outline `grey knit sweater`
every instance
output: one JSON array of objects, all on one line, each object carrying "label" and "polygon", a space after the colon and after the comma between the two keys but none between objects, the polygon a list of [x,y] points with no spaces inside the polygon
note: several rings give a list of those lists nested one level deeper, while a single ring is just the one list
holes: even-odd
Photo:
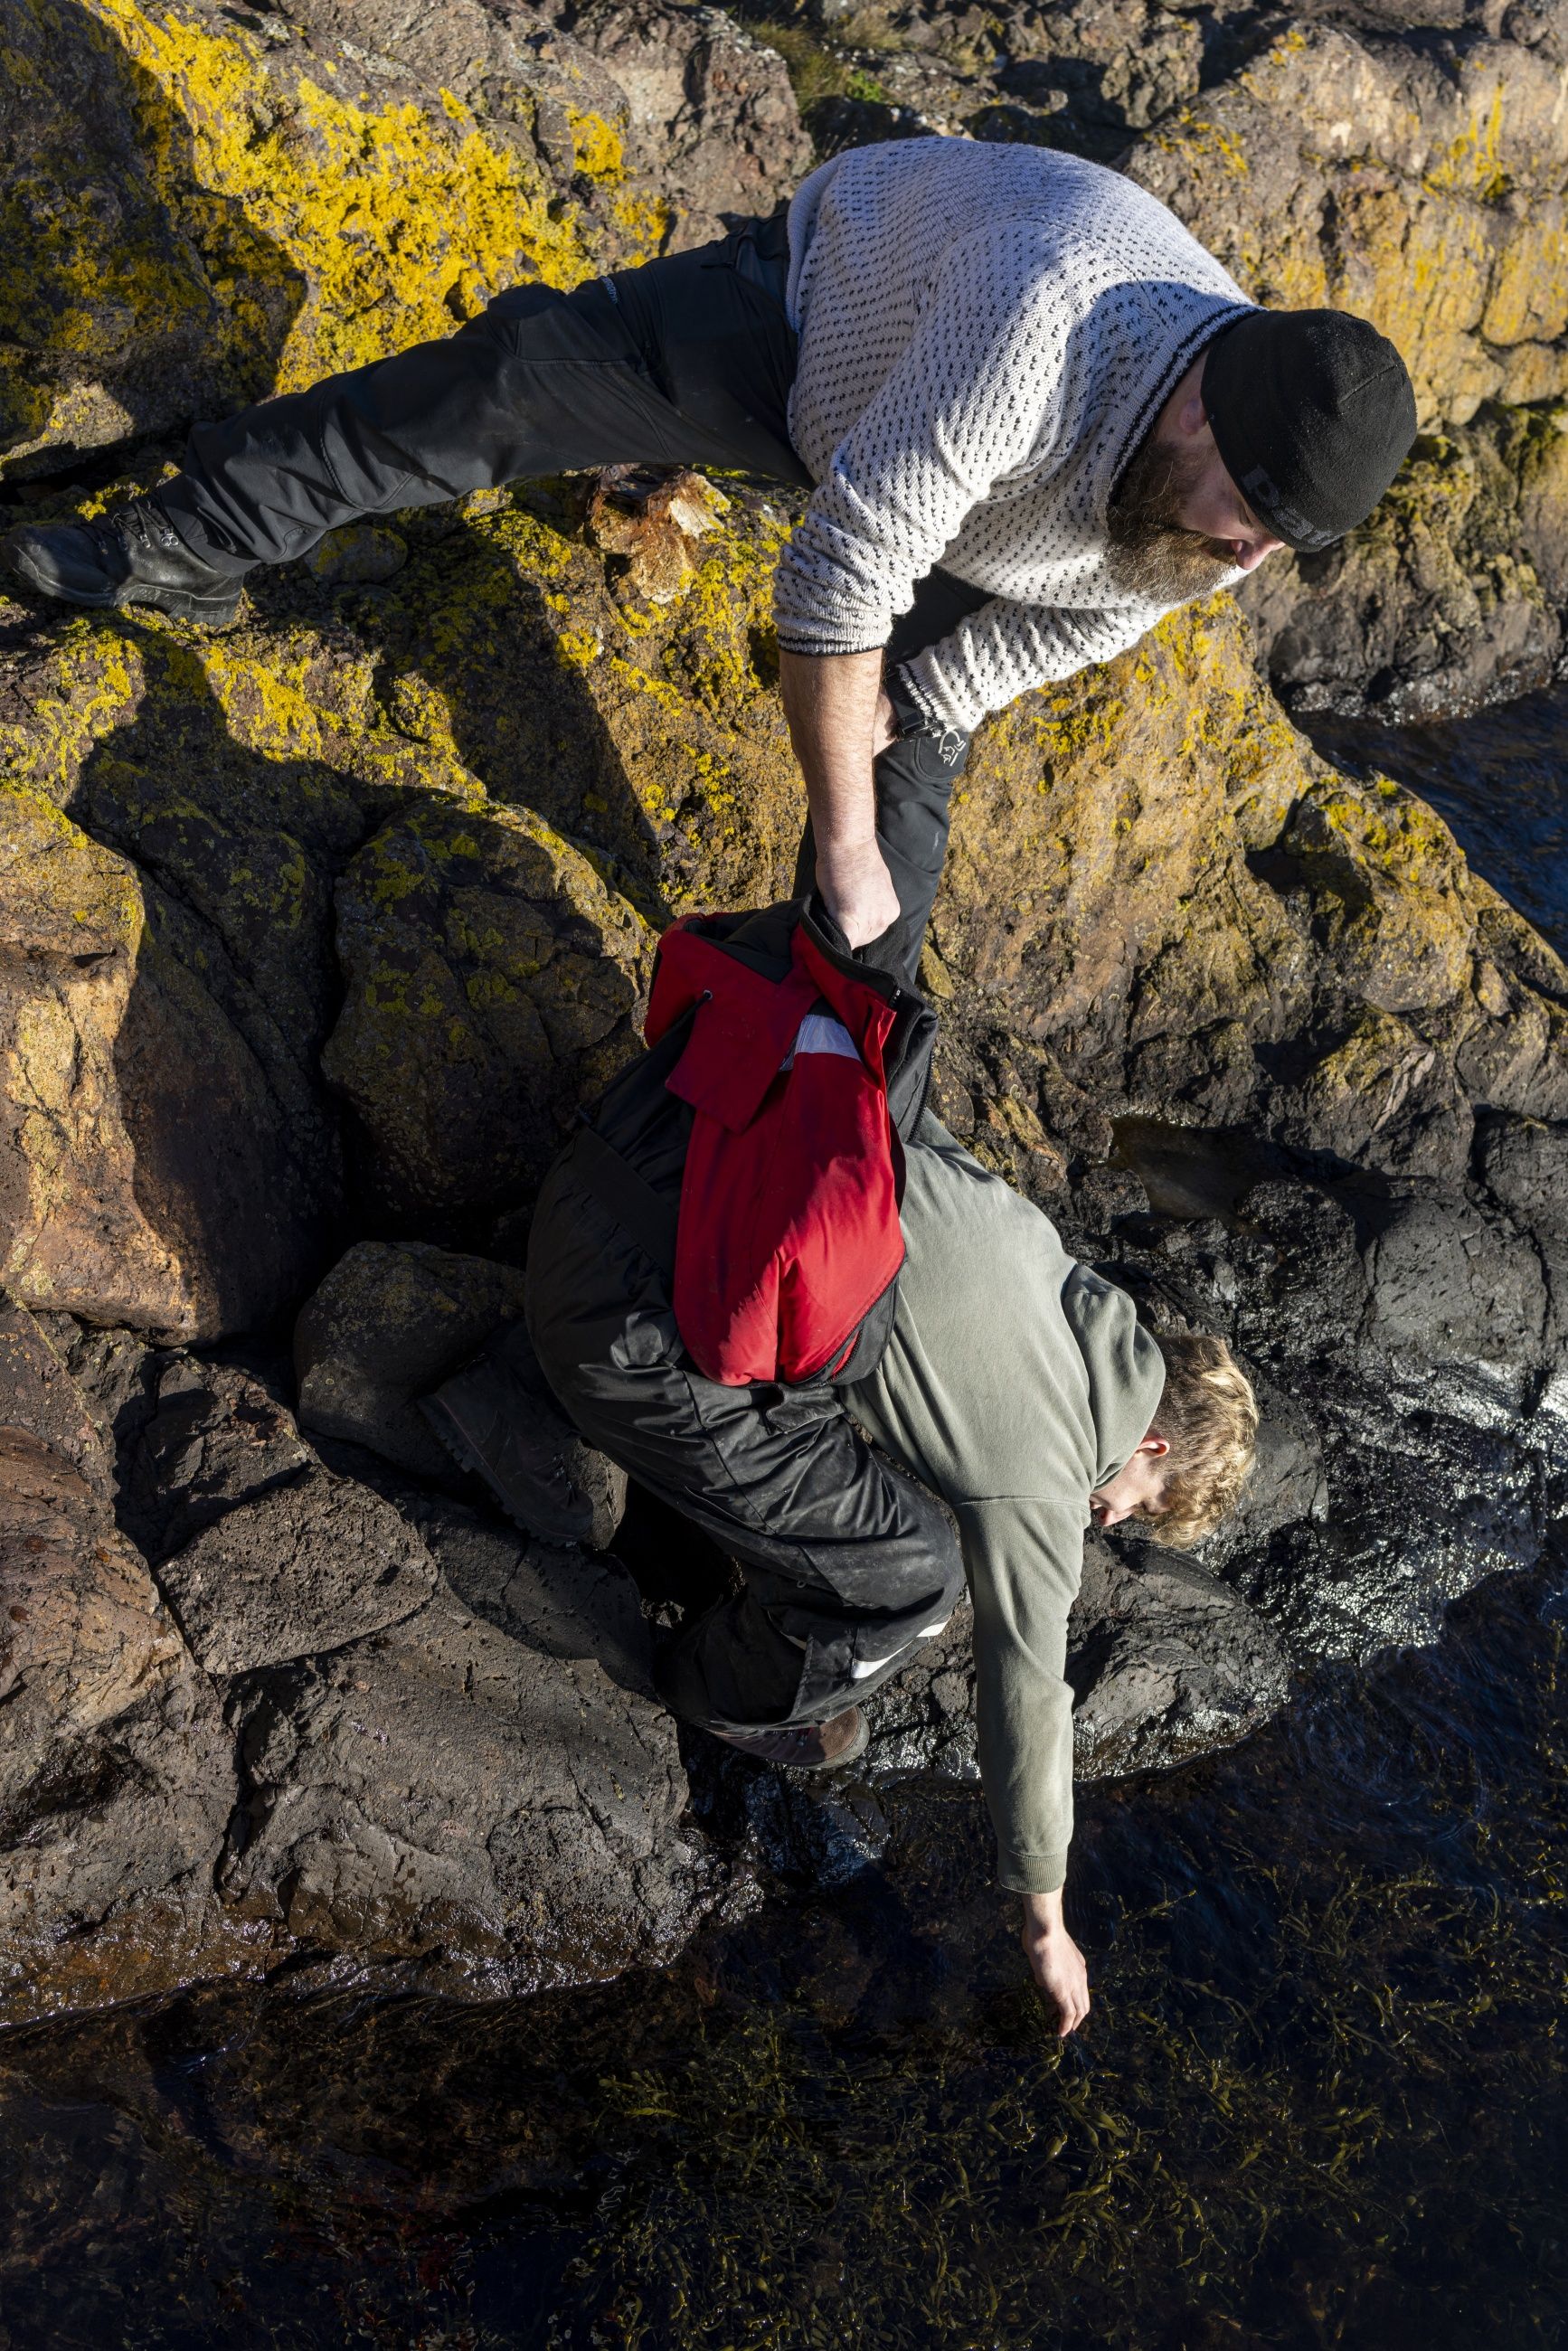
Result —
[{"label": "grey knit sweater", "polygon": [[1105,512],[1116,477],[1173,386],[1218,327],[1248,305],[1237,284],[1154,196],[1111,171],[1051,151],[935,137],[852,149],[810,175],[789,207],[789,309],[801,343],[789,413],[792,442],[819,485],[778,569],[774,605],[781,645],[809,654],[879,648],[924,574],[936,564],[995,599],[904,670],[915,699],[940,724],[967,728],[1029,687],[1109,658],[1135,642],[1166,608],[1120,592],[1106,572]]}]

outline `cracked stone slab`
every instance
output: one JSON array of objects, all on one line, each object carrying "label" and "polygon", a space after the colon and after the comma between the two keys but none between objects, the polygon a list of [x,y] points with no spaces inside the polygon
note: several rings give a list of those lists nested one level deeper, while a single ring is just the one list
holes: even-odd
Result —
[{"label": "cracked stone slab", "polygon": [[161,1583],[201,1664],[212,1674],[228,1677],[338,1647],[404,1619],[428,1599],[435,1584],[436,1568],[421,1536],[394,1506],[364,1486],[317,1466],[297,1481],[271,1488],[198,1533],[159,1570]]},{"label": "cracked stone slab", "polygon": [[703,1883],[679,1826],[687,1794],[674,1722],[651,1699],[620,1687],[596,1657],[562,1657],[472,1611],[444,1582],[419,1614],[351,1646],[270,1672],[247,1688],[240,1715],[244,1825],[224,1872],[225,1898],[319,1948],[417,1956],[445,1951],[503,1970],[515,1989],[612,1975],[635,1960],[668,1955],[695,1922]]},{"label": "cracked stone slab", "polygon": [[316,1460],[310,1447],[302,1439],[292,1416],[258,1378],[236,1364],[207,1363],[180,1353],[162,1366],[157,1376],[154,1404],[134,1454],[131,1484],[137,1531],[153,1560],[178,1549],[204,1527],[274,1486],[293,1480]]}]

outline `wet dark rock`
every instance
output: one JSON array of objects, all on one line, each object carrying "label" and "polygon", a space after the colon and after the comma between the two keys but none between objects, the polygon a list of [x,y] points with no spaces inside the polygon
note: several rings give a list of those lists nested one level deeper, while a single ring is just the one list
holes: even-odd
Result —
[{"label": "wet dark rock", "polygon": [[1086,1780],[1171,1764],[1237,1740],[1269,1719],[1287,1699],[1291,1679],[1288,1656],[1278,1634],[1231,1585],[1175,1554],[1145,1544],[1117,1549],[1100,1541],[1086,1543],[1083,1585],[1071,1622],[1068,1675],[1075,1691],[1074,1732],[1075,1771]]},{"label": "wet dark rock", "polygon": [[[800,796],[778,696],[769,586],[790,496],[683,476],[480,496],[348,530],[304,566],[256,577],[223,641],[114,614],[58,620],[7,601],[0,674],[4,1265],[26,1304],[0,1312],[0,1857],[16,2013],[235,1969],[392,1959],[444,1984],[566,1982],[670,1952],[716,1896],[715,1855],[798,1884],[865,1871],[887,1845],[892,1781],[922,1773],[972,1804],[976,1771],[968,1610],[874,1703],[864,1771],[813,1789],[685,1742],[706,1828],[689,1827],[680,1740],[653,1697],[646,1614],[696,1603],[716,1563],[634,1501],[616,1561],[519,1537],[444,1455],[414,1405],[519,1315],[524,1242],[537,1181],[581,1108],[633,1050],[654,933],[674,912],[768,901],[790,885]],[[1222,1331],[1255,1373],[1265,1416],[1257,1473],[1236,1521],[1193,1559],[1092,1541],[1071,1646],[1083,1775],[1160,1767],[1246,1734],[1317,1664],[1431,1637],[1454,1598],[1539,1556],[1568,1489],[1568,969],[1472,870],[1428,806],[1375,773],[1339,774],[1289,726],[1258,664],[1297,707],[1427,711],[1511,689],[1557,658],[1568,578],[1562,6],[1369,4],[1297,26],[1275,11],[1110,0],[847,11],[827,0],[783,26],[821,150],[937,127],[1123,160],[1268,300],[1365,308],[1409,352],[1424,437],[1394,496],[1345,546],[1255,582],[1169,620],[1123,661],[1027,698],[978,737],[923,976],[943,1015],[940,1113],[1165,1325]],[[781,58],[716,10],[633,0],[532,9],[476,1],[301,0],[290,21],[184,0],[177,78],[141,12],[94,15],[20,0],[1,169],[55,225],[0,383],[0,440],[28,476],[136,435],[122,488],[149,488],[191,421],[451,327],[519,277],[559,287],[774,207],[808,160]],[[39,519],[83,511],[97,493],[68,478],[25,491]],[[273,1352],[294,1323],[298,1390]]]},{"label": "wet dark rock", "polygon": [[1548,1297],[1539,1256],[1529,1239],[1465,1200],[1415,1197],[1393,1206],[1366,1246],[1372,1311],[1368,1335],[1374,1344],[1405,1359],[1432,1364],[1490,1362],[1531,1365],[1540,1361],[1547,1335]]},{"label": "wet dark rock", "polygon": [[[1149,1544],[1120,1547],[1092,1534],[1085,1541],[1083,1582],[1070,1621],[1067,1675],[1074,1692],[1074,1770],[1082,1781],[1169,1765],[1243,1737],[1278,1710],[1290,1691],[1291,1662],[1280,1635],[1231,1584]],[[916,1771],[971,1782],[977,1780],[971,1611],[964,1605],[945,1634],[867,1706],[873,1739],[862,1771],[872,1782]]]}]

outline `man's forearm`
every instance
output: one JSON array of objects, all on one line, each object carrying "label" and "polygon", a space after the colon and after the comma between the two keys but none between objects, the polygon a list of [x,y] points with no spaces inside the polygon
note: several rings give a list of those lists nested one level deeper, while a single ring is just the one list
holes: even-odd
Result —
[{"label": "man's forearm", "polygon": [[818,888],[852,946],[861,946],[887,929],[899,914],[897,897],[876,841],[874,759],[892,736],[891,711],[882,689],[882,655],[880,651],[850,654],[809,655],[780,653],[780,680],[786,714],[805,784],[816,849]]}]

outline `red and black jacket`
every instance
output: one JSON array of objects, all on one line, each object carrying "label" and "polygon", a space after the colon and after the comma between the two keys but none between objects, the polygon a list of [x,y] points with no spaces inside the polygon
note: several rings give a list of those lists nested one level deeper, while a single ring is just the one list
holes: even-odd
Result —
[{"label": "red and black jacket", "polygon": [[922,998],[842,948],[821,920],[816,900],[796,901],[756,914],[687,917],[661,940],[645,1030],[650,1051],[619,1078],[591,1113],[575,1155],[612,1213],[671,1278],[671,1304],[683,1342],[704,1375],[727,1384],[857,1379],[871,1371],[887,1341],[902,1259],[903,1145],[925,1105],[937,1022]]}]

